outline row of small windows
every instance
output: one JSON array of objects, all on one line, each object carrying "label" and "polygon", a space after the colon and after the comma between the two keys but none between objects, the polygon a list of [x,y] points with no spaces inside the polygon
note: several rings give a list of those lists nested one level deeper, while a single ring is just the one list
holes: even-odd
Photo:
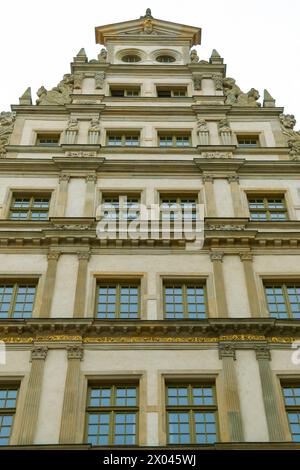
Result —
[{"label": "row of small windows", "polygon": [[[49,194],[25,195],[13,193],[9,214],[9,219],[14,220],[29,220],[36,221],[47,220],[49,216],[50,201],[51,195]],[[288,213],[285,199],[283,195],[274,196],[262,195],[253,196],[248,194],[248,202],[250,219],[254,221],[283,221],[288,219]],[[137,220],[140,216],[140,206],[141,204],[140,195],[126,195],[106,196],[104,193],[102,201],[102,216],[107,219],[124,220]],[[197,196],[188,196],[184,197],[175,195],[173,196],[161,196],[160,201],[160,216],[161,220],[196,220],[197,216]]]},{"label": "row of small windows", "polygon": [[[185,97],[188,95],[187,88],[186,86],[178,86],[174,87],[166,86],[156,86],[156,96],[160,98]],[[137,97],[141,96],[141,90],[140,86],[136,86],[132,85],[128,86],[124,86],[110,85],[110,96],[115,97]]]},{"label": "row of small windows", "polygon": [[[180,148],[185,147],[192,147],[192,139],[191,132],[182,132],[165,131],[161,132],[158,132],[157,141],[157,147],[176,147]],[[131,147],[140,147],[140,133],[137,131],[107,131],[106,136],[106,146]],[[54,147],[60,145],[61,135],[60,133],[49,133],[45,134],[37,133],[36,145],[43,147]],[[260,146],[259,136],[257,135],[250,136],[236,135],[238,147],[245,148],[251,148]]]},{"label": "row of small windows", "polygon": [[[85,442],[95,446],[124,445],[138,445],[138,425],[140,405],[138,384],[117,384],[91,384],[88,389],[85,425]],[[210,382],[204,383],[166,383],[165,392],[167,443],[171,445],[194,444],[213,444],[219,440],[218,412],[216,390],[214,383]],[[9,445],[13,427],[14,418],[16,413],[19,388],[15,386],[1,386],[0,391],[0,446]],[[285,406],[292,442],[300,442],[300,386],[296,384],[282,385],[282,395]]]},{"label": "row of small windows", "polygon": [[[116,282],[98,283],[97,288],[95,306],[95,317],[102,320],[137,319],[141,318],[141,292],[140,279],[129,282]],[[209,314],[206,285],[202,282],[163,282],[163,304],[164,318],[168,320],[199,320],[207,318]],[[24,282],[6,283],[0,285],[0,319],[13,318],[11,319],[32,318],[37,288],[36,280]],[[265,282],[264,287],[267,305],[270,317],[280,319],[300,319],[300,282],[277,283]]]},{"label": "row of small windows", "polygon": [[[141,61],[143,59],[137,54],[127,54],[122,56],[121,60],[126,63],[136,63]],[[173,56],[165,54],[161,54],[163,55],[158,55],[155,60],[160,63],[172,63],[176,61],[176,58]]]}]

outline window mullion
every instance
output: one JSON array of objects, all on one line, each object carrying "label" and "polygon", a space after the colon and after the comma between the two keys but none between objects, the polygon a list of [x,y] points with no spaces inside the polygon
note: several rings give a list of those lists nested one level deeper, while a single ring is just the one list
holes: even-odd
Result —
[{"label": "window mullion", "polygon": [[117,284],[116,293],[116,318],[120,319],[120,301],[121,289],[121,285],[119,284]]},{"label": "window mullion", "polygon": [[13,287],[13,291],[10,305],[9,316],[10,317],[12,318],[14,309],[15,309],[15,304],[17,296],[18,285],[16,282]]},{"label": "window mullion", "polygon": [[286,307],[287,307],[288,315],[289,318],[293,318],[292,312],[291,310],[289,298],[287,288],[287,286],[284,282],[283,286],[284,296]]}]

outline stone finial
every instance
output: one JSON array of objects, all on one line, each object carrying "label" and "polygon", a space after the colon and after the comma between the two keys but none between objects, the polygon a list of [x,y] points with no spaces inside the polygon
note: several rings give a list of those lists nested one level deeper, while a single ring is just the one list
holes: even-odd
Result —
[{"label": "stone finial", "polygon": [[74,78],[73,74],[65,74],[62,79],[57,86],[53,88],[49,91],[42,85],[37,92],[38,98],[36,102],[37,105],[63,105],[71,103],[71,94],[73,93],[74,85]]},{"label": "stone finial", "polygon": [[100,52],[97,57],[98,57],[98,61],[101,63],[106,63],[107,61],[107,50],[104,48],[103,47],[100,51]]},{"label": "stone finial", "polygon": [[84,63],[88,61],[88,59],[84,48],[81,48],[77,55],[74,58],[74,62],[79,63]]},{"label": "stone finial", "polygon": [[14,112],[1,112],[0,115],[0,155],[5,155],[6,151],[5,148],[8,143],[13,130],[15,120],[16,116]]},{"label": "stone finial", "polygon": [[146,15],[142,15],[140,18],[142,19],[143,18],[151,18],[151,19],[153,18],[152,13],[150,8],[147,8],[145,14]]},{"label": "stone finial", "polygon": [[192,51],[191,49],[190,55],[190,59],[191,63],[198,63],[199,61],[199,57],[196,50],[194,48]]},{"label": "stone finial", "polygon": [[217,49],[213,49],[210,57],[209,62],[212,64],[223,64],[223,58],[221,58],[220,54],[215,50]]},{"label": "stone finial", "polygon": [[19,104],[22,105],[32,105],[31,89],[32,88],[28,87],[23,94],[19,99]]},{"label": "stone finial", "polygon": [[264,93],[263,106],[266,107],[275,107],[275,100],[270,94],[268,91],[269,90],[264,89]]}]

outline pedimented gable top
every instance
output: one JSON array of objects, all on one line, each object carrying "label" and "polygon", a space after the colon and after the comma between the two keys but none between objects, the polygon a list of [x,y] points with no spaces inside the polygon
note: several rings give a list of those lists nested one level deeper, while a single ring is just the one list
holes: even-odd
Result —
[{"label": "pedimented gable top", "polygon": [[137,43],[138,39],[144,40],[147,39],[152,40],[160,36],[165,38],[189,40],[191,46],[200,44],[201,40],[201,28],[171,22],[158,19],[152,17],[150,9],[147,9],[146,14],[138,19],[95,27],[96,43],[106,45],[107,41],[119,38],[121,39],[132,40]]}]

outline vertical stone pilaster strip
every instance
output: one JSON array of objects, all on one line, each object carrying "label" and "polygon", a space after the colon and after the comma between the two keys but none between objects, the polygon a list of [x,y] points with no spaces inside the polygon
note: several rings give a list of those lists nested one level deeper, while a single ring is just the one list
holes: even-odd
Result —
[{"label": "vertical stone pilaster strip", "polygon": [[203,179],[205,195],[205,199],[207,208],[207,216],[210,217],[215,217],[217,216],[216,203],[214,190],[214,186],[213,185],[214,181],[213,176],[209,175],[203,175]]},{"label": "vertical stone pilaster strip", "polygon": [[66,209],[68,192],[68,184],[70,179],[70,175],[63,173],[60,175],[59,182],[59,188],[58,199],[56,209],[56,216],[59,217],[64,217]]},{"label": "vertical stone pilaster strip", "polygon": [[57,265],[60,254],[60,252],[50,251],[47,256],[48,260],[48,265],[47,269],[45,282],[42,302],[40,315],[39,316],[43,318],[49,318],[51,314],[51,309],[56,277]]},{"label": "vertical stone pilaster strip", "polygon": [[235,350],[232,345],[220,343],[219,346],[219,357],[222,361],[223,366],[221,376],[223,384],[225,406],[226,408],[229,436],[231,442],[240,442],[244,441],[244,435],[241,416],[239,396],[238,391],[238,387],[234,362],[236,358],[235,354]]},{"label": "vertical stone pilaster strip", "polygon": [[261,383],[264,405],[266,415],[269,437],[271,442],[285,441],[284,427],[280,413],[279,405],[277,402],[276,389],[273,374],[269,362],[271,359],[270,351],[266,345],[256,346],[256,358],[258,362]]},{"label": "vertical stone pilaster strip", "polygon": [[77,254],[78,258],[78,268],[75,295],[74,309],[73,316],[78,318],[80,317],[84,317],[85,302],[86,292],[86,285],[87,271],[88,263],[90,256],[90,252],[80,252]]},{"label": "vertical stone pilaster strip", "polygon": [[260,307],[258,298],[258,294],[256,285],[255,280],[253,268],[253,255],[249,251],[245,253],[240,253],[240,258],[243,264],[246,282],[248,296],[251,313],[251,317],[260,317],[261,315]]},{"label": "vertical stone pilaster strip", "polygon": [[222,262],[224,253],[220,252],[211,252],[210,257],[213,264],[213,268],[214,278],[216,293],[216,297],[218,313],[218,317],[224,318],[228,316],[228,312],[226,296],[224,278]]},{"label": "vertical stone pilaster strip", "polygon": [[47,355],[48,348],[45,346],[36,345],[32,350],[31,355],[31,367],[22,415],[20,425],[20,431],[18,441],[18,445],[27,445],[34,444],[34,439],[36,431],[36,427],[38,418],[39,408],[41,394],[45,360]]},{"label": "vertical stone pilaster strip", "polygon": [[84,217],[92,217],[94,216],[95,194],[95,190],[97,178],[96,174],[86,175],[86,193],[85,198],[84,213]]},{"label": "vertical stone pilaster strip", "polygon": [[228,182],[230,185],[234,214],[235,217],[242,217],[244,216],[243,212],[243,208],[240,194],[239,183],[239,177],[236,175],[232,175],[227,178]]},{"label": "vertical stone pilaster strip", "polygon": [[68,363],[65,386],[60,432],[59,441],[60,444],[73,444],[76,442],[77,422],[79,409],[80,376],[80,362],[83,357],[83,349],[81,345],[74,345],[68,347],[67,351]]}]

